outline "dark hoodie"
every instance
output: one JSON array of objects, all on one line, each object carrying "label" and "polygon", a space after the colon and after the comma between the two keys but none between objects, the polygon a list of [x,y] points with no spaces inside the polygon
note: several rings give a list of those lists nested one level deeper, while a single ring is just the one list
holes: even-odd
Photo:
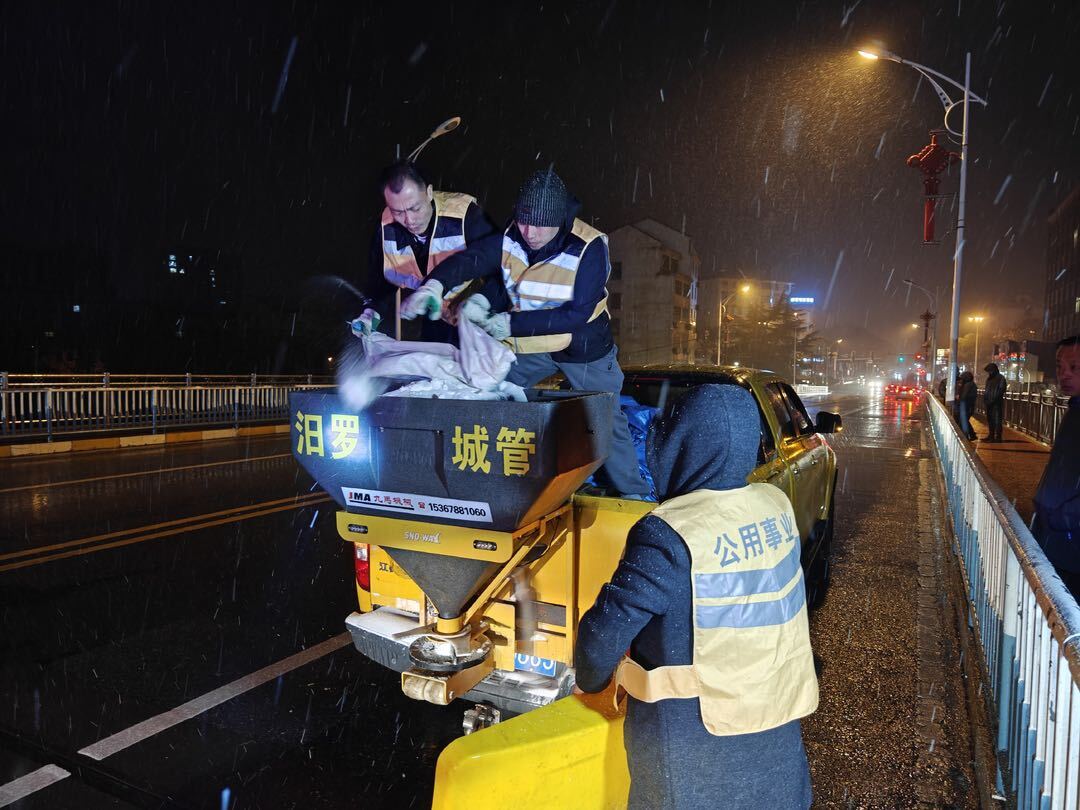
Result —
[{"label": "dark hoodie", "polygon": [[[591,242],[582,255],[576,272],[573,298],[561,306],[546,310],[511,313],[511,334],[516,337],[570,333],[572,337],[570,345],[564,350],[551,354],[556,362],[581,363],[590,362],[605,356],[613,346],[609,316],[605,313],[589,323],[590,316],[604,296],[610,265],[607,247],[601,239]],[[502,282],[501,262],[503,233],[496,233],[442,262],[429,276],[443,283],[445,290],[471,279],[482,277],[490,279],[482,291],[491,304],[493,313],[510,311],[511,302]],[[522,247],[530,265],[545,260],[560,252],[566,243],[581,205],[576,198],[570,197],[564,222],[555,238],[538,251],[529,251],[514,222],[510,222],[507,235]]]},{"label": "dark hoodie", "polygon": [[[650,704],[628,698],[625,740],[631,773],[630,808],[765,807],[806,808],[811,800],[809,773],[798,720],[760,733],[721,737],[711,735],[704,726],[698,699],[672,699]],[[647,516],[631,527],[623,560],[581,621],[575,652],[577,686],[588,692],[600,691],[608,684],[625,650],[645,669],[693,662],[691,556],[684,540],[659,517]],[[647,459],[661,501],[700,490],[731,490],[743,487],[756,462],[760,432],[758,412],[751,394],[737,385],[705,385],[690,390],[650,427],[647,443]]]}]

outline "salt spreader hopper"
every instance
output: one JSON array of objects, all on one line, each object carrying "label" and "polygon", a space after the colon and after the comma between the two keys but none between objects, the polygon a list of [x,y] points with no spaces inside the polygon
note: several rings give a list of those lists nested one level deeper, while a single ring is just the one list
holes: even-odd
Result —
[{"label": "salt spreader hopper", "polygon": [[499,720],[499,712],[517,714],[567,695],[572,684],[573,647],[578,621],[618,563],[629,527],[654,504],[573,495],[606,457],[611,432],[612,394],[530,389],[527,402],[481,401],[383,396],[358,415],[333,391],[307,391],[290,393],[293,454],[341,507],[336,519],[340,536],[355,547],[359,610],[345,620],[358,651],[401,674],[402,690],[410,697],[445,706],[459,696],[485,704],[466,716],[466,730]]}]

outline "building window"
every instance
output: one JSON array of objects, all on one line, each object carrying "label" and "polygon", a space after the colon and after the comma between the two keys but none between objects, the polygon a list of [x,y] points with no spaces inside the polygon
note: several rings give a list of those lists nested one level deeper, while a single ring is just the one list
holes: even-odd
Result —
[{"label": "building window", "polygon": [[622,261],[613,261],[611,263],[610,280],[621,280],[622,276]]},{"label": "building window", "polygon": [[1080,297],[1076,297],[1074,301],[1074,313],[1080,313]]},{"label": "building window", "polygon": [[675,276],[679,271],[680,264],[678,259],[664,253],[661,258],[661,262],[660,269],[658,273],[659,276]]}]

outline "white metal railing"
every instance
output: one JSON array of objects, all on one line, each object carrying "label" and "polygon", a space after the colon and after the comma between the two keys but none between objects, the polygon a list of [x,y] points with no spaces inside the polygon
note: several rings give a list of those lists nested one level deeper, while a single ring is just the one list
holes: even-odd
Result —
[{"label": "white metal railing", "polygon": [[813,385],[800,383],[796,385],[796,391],[800,396],[829,395],[829,386],[825,385]]},{"label": "white metal railing", "polygon": [[325,386],[294,383],[277,385],[200,385],[139,387],[134,385],[101,387],[11,387],[0,390],[0,439],[93,432],[124,430],[156,432],[162,429],[188,426],[233,425],[288,419],[288,396],[289,391],[324,387]]},{"label": "white metal railing", "polygon": [[970,622],[974,627],[989,678],[997,725],[997,751],[1003,786],[1013,795],[1018,808],[1077,808],[1080,804],[1080,610],[1005,494],[972,451],[945,407],[935,397],[925,397],[947,488],[949,505],[964,570]]},{"label": "white metal railing", "polygon": [[37,374],[0,371],[0,390],[11,388],[86,388],[135,387],[149,388],[156,386],[178,387],[205,386],[238,386],[333,385],[333,375],[296,374],[292,375],[258,374],[204,374],[182,373],[152,374],[120,374],[109,372],[90,374]]}]

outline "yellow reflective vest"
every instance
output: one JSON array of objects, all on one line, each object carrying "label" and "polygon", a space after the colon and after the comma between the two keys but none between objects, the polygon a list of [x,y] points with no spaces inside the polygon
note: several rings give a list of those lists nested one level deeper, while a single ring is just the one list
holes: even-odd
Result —
[{"label": "yellow reflective vest", "polygon": [[771,729],[814,712],[818,703],[818,688],[810,644],[804,581],[800,563],[801,545],[793,509],[785,493],[769,484],[755,483],[736,490],[720,491],[701,490],[666,501],[653,511],[682,537],[690,552],[693,599],[693,664],[646,670],[628,658],[622,661],[615,677],[632,697],[648,702],[672,698],[699,698],[704,722],[709,733],[720,736],[752,733]]},{"label": "yellow reflective vest", "polygon": [[[535,264],[529,264],[525,247],[510,236],[513,223],[504,232],[501,261],[504,285],[511,301],[511,312],[525,312],[556,308],[572,300],[577,270],[582,256],[590,243],[599,238],[607,245],[607,237],[602,232],[575,218],[570,232],[561,251]],[[515,353],[525,354],[561,351],[571,343],[572,334],[553,334],[510,338],[506,341]],[[607,290],[588,320],[592,321],[607,311]]]},{"label": "yellow reflective vest", "polygon": [[397,287],[414,290],[437,265],[448,257],[466,248],[465,231],[465,218],[469,205],[476,202],[476,198],[461,193],[434,191],[434,224],[429,248],[427,266],[422,271],[410,246],[406,229],[394,220],[389,208],[384,208],[381,219],[384,277]]}]

